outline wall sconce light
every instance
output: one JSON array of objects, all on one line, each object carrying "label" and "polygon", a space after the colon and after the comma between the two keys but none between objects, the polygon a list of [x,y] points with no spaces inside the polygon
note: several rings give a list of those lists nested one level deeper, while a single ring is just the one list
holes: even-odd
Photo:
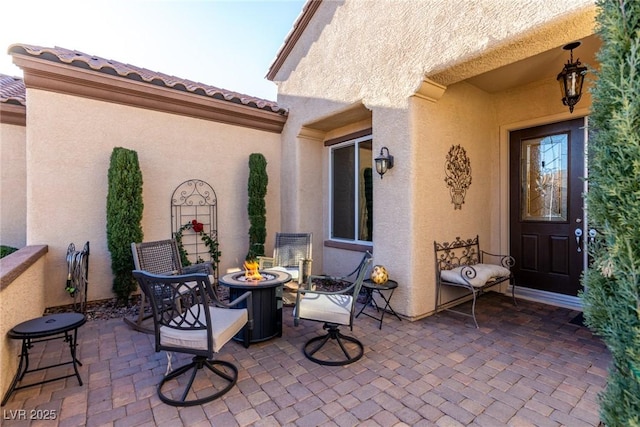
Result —
[{"label": "wall sconce light", "polygon": [[581,42],[578,41],[567,44],[562,48],[570,51],[570,58],[564,66],[563,70],[557,75],[557,81],[559,82],[562,96],[562,101],[564,105],[569,106],[570,111],[572,114],[575,105],[577,104],[581,97],[584,78],[587,71],[586,67],[582,67],[578,58],[574,64],[572,50],[580,46]]},{"label": "wall sconce light", "polygon": [[[380,151],[379,157],[375,158],[375,162],[376,170],[382,179],[387,170],[393,168],[394,164],[394,156],[390,155],[387,147],[382,147]],[[386,149],[386,155],[383,153]]]}]

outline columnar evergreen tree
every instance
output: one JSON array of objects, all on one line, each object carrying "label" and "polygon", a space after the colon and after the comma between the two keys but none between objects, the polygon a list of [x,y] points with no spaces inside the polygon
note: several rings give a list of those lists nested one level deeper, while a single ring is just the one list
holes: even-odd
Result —
[{"label": "columnar evergreen tree", "polygon": [[113,289],[120,302],[125,302],[136,288],[136,283],[131,273],[134,267],[130,243],[142,241],[143,235],[141,223],[143,209],[142,190],[142,175],[139,165],[137,152],[117,146],[112,151],[108,173],[107,218],[107,238],[108,248],[111,254],[111,265],[114,276]]},{"label": "columnar evergreen tree", "polygon": [[598,0],[598,29],[603,45],[597,57],[602,68],[596,73],[597,80],[592,90],[593,107],[590,119],[589,168],[587,206],[590,223],[599,231],[599,244],[591,249],[592,262],[583,279],[585,290],[583,296],[585,320],[588,326],[604,340],[612,355],[613,363],[610,369],[606,390],[600,396],[601,419],[607,426],[640,426],[640,420],[640,9],[640,0]]},{"label": "columnar evergreen tree", "polygon": [[266,204],[265,197],[267,193],[268,177],[266,170],[267,162],[263,154],[258,153],[252,153],[249,158],[248,201],[248,215],[250,223],[249,236],[249,251],[247,255],[247,259],[254,259],[265,254],[264,244],[266,239]]}]

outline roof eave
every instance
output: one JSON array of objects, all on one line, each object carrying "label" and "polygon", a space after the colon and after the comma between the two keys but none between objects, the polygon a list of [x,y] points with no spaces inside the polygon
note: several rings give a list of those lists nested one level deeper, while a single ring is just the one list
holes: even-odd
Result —
[{"label": "roof eave", "polygon": [[277,133],[281,132],[287,119],[285,115],[240,104],[175,89],[142,82],[36,57],[26,54],[12,52],[13,62],[23,70],[25,87],[68,94],[115,103],[219,122]]},{"label": "roof eave", "polygon": [[12,104],[3,102],[0,105],[0,123],[21,126],[26,126],[26,107],[23,105]]},{"label": "roof eave", "polygon": [[323,0],[308,0],[304,7],[302,12],[294,24],[292,29],[277,54],[267,73],[266,78],[270,81],[274,81],[276,75],[286,60],[308,25],[310,21],[321,4]]}]

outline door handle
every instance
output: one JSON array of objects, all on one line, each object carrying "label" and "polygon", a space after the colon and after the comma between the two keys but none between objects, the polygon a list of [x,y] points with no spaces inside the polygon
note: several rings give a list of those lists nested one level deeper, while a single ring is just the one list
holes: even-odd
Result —
[{"label": "door handle", "polygon": [[588,231],[589,241],[590,244],[593,244],[595,240],[597,233],[596,229],[593,228]]},{"label": "door handle", "polygon": [[576,239],[577,248],[577,252],[581,252],[582,251],[581,246],[581,240],[583,233],[582,229],[578,228],[576,228],[574,232]]}]

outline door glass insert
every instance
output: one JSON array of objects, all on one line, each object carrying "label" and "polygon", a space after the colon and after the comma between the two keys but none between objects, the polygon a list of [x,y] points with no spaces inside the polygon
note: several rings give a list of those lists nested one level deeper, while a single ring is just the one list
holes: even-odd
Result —
[{"label": "door glass insert", "polygon": [[522,185],[521,198],[521,221],[567,222],[568,148],[568,134],[557,134],[541,138],[535,138],[522,141],[521,150],[521,181]]}]

